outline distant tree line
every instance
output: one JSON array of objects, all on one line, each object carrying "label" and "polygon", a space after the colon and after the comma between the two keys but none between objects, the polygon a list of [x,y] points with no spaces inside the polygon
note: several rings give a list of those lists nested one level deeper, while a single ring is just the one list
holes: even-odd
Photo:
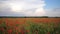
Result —
[{"label": "distant tree line", "polygon": [[60,17],[55,17],[43,16],[0,16],[0,18],[60,18]]}]

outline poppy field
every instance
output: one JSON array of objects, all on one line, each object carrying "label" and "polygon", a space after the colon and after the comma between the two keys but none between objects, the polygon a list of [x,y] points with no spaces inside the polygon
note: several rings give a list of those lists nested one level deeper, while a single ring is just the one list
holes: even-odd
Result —
[{"label": "poppy field", "polygon": [[0,18],[0,34],[60,34],[60,18]]}]

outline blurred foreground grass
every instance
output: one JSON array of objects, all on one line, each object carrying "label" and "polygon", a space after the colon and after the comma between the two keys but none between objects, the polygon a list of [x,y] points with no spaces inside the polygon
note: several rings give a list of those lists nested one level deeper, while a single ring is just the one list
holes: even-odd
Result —
[{"label": "blurred foreground grass", "polygon": [[8,24],[7,24],[4,22],[0,24],[0,34],[60,34],[60,23],[38,23],[26,22],[27,23],[22,25],[16,24],[14,25],[16,26],[8,26]]}]

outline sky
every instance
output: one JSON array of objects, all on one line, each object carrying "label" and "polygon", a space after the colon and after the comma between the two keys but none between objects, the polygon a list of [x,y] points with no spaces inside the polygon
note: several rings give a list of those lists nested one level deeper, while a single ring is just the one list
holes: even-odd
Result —
[{"label": "sky", "polygon": [[45,8],[50,8],[48,9],[55,8],[60,8],[60,0],[45,0],[46,6]]},{"label": "sky", "polygon": [[56,17],[60,17],[60,0],[0,0],[0,16],[47,16]]}]

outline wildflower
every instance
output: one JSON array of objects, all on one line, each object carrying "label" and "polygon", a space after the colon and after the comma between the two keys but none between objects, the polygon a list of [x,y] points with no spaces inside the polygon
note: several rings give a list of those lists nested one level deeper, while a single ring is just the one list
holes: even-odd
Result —
[{"label": "wildflower", "polygon": [[9,29],[8,32],[8,34],[12,34],[12,29]]},{"label": "wildflower", "polygon": [[18,32],[15,33],[18,34]]},{"label": "wildflower", "polygon": [[50,32],[46,33],[49,34],[50,34]]},{"label": "wildflower", "polygon": [[20,34],[25,34],[24,30],[19,31],[22,33]]}]

